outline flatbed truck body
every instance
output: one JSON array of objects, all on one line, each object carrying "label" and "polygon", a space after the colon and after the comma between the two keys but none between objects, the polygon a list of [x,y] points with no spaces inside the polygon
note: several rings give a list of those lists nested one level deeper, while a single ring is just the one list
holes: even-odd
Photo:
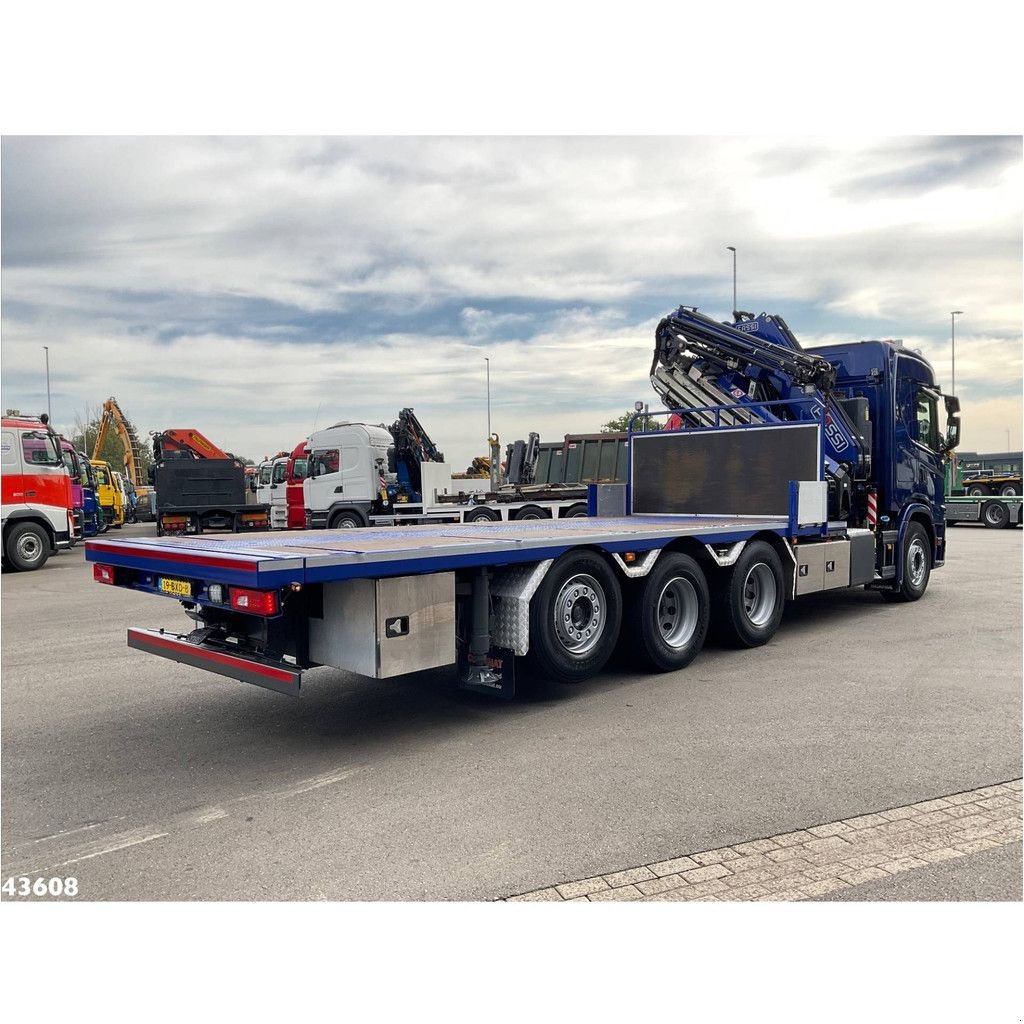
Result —
[{"label": "flatbed truck body", "polygon": [[[453,666],[461,687],[508,698],[514,694],[517,668],[558,683],[577,683],[599,672],[618,647],[638,668],[666,672],[683,669],[698,655],[711,628],[734,647],[756,648],[775,636],[786,601],[838,588],[864,586],[893,601],[917,601],[946,556],[943,456],[959,443],[958,402],[939,393],[928,362],[896,343],[872,341],[804,352],[780,318],[738,313],[736,325],[721,325],[684,306],[660,324],[651,381],[668,404],[666,414],[642,413],[643,431],[629,433],[626,483],[589,485],[585,518],[332,529],[238,537],[86,542],[96,581],[178,600],[195,626],[186,632],[131,628],[127,639],[131,647],[289,694],[299,694],[303,671],[325,665],[377,679]],[[322,481],[348,502],[350,481],[381,462],[365,445],[348,458],[345,448],[311,443],[312,482]],[[651,421],[671,413],[678,425],[665,431]],[[939,433],[939,406],[946,402],[946,435]]]}]

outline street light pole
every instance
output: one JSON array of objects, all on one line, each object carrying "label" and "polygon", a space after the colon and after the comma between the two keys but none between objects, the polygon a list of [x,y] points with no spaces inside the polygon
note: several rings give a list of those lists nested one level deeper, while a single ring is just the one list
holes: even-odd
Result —
[{"label": "street light pole", "polygon": [[963,315],[963,311],[951,311],[951,391],[951,395],[955,397],[955,317],[958,315]]},{"label": "street light pole", "polygon": [[737,307],[737,289],[736,285],[737,277],[737,252],[735,246],[726,246],[727,250],[731,251],[733,255],[733,314],[735,319]]},{"label": "street light pole", "polygon": [[485,358],[487,377],[487,429],[488,439],[491,435],[491,419],[490,396],[489,356]]},{"label": "street light pole", "polygon": [[49,370],[48,347],[44,345],[43,347],[46,354],[46,371],[47,393],[47,410],[48,418],[52,423],[52,416],[50,392],[50,375]]}]

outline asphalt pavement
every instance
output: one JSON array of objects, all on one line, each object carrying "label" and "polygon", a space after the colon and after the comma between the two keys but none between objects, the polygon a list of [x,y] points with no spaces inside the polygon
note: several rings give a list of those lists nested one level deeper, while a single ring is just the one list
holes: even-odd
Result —
[{"label": "asphalt pavement", "polygon": [[[307,673],[298,700],[130,650],[124,644],[128,625],[181,629],[187,622],[176,602],[95,584],[81,548],[55,556],[41,572],[2,576],[3,875],[76,876],[84,900],[209,899],[479,900],[495,898],[868,813],[1021,777],[1021,531],[962,526],[950,531],[948,564],[934,574],[926,598],[911,605],[888,604],[864,590],[814,596],[791,606],[774,641],[752,652],[709,648],[683,673],[644,676],[621,666],[562,694],[499,703],[455,690],[448,670],[377,682],[326,668]],[[982,887],[966,865],[923,869],[905,898],[1020,899],[1019,860],[1013,870],[984,869],[994,885]],[[108,536],[147,535],[154,528],[140,525]]]}]

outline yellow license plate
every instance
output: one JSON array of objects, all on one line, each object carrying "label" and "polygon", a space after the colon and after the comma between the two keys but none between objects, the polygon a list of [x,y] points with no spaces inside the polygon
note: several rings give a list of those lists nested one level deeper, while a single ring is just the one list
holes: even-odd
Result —
[{"label": "yellow license plate", "polygon": [[162,592],[179,596],[191,597],[192,592],[191,582],[167,578],[159,578],[159,590]]}]

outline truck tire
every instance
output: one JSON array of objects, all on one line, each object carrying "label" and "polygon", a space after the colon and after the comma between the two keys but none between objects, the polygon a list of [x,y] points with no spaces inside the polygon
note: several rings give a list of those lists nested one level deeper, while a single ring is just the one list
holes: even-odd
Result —
[{"label": "truck tire", "polygon": [[588,506],[584,503],[578,503],[570,506],[565,512],[563,518],[588,518]]},{"label": "truck tire", "polygon": [[39,569],[46,563],[50,552],[50,542],[45,530],[35,522],[16,523],[8,532],[4,545],[4,551],[7,564],[16,571],[23,572]]},{"label": "truck tire", "polygon": [[463,523],[484,522],[491,522],[500,521],[501,517],[498,511],[488,508],[481,507],[469,510],[465,514],[463,518]]},{"label": "truck tire", "polygon": [[713,612],[716,633],[731,647],[752,648],[767,643],[777,630],[782,618],[785,601],[785,590],[781,559],[773,547],[765,541],[756,541],[746,546],[735,564],[717,581]]},{"label": "truck tire", "polygon": [[550,510],[534,505],[527,505],[515,511],[514,511],[511,518],[518,521],[527,520],[537,520],[548,519],[551,517]]},{"label": "truck tire", "polygon": [[563,554],[549,570],[531,603],[529,612],[530,646],[524,662],[531,673],[564,684],[578,683],[594,675],[604,667],[616,647],[622,618],[621,590],[616,574],[599,555],[588,551],[576,551]]},{"label": "truck tire", "polygon": [[331,518],[328,525],[328,529],[357,529],[366,526],[361,516],[356,511],[344,510],[334,514]]},{"label": "truck tire", "polygon": [[973,484],[967,490],[967,494],[970,496],[985,496],[990,494],[990,490],[986,485],[980,484]]},{"label": "truck tire", "polygon": [[694,559],[682,553],[672,552],[660,557],[650,574],[638,581],[632,593],[628,593],[623,630],[623,648],[637,666],[643,669],[660,672],[679,670],[687,666],[702,649],[707,634],[710,615],[709,589],[702,569]]},{"label": "truck tire", "polygon": [[1008,483],[1002,486],[999,492],[1001,496],[1017,496],[1019,492],[1018,484]]},{"label": "truck tire", "polygon": [[881,592],[886,600],[904,602],[916,601],[922,596],[927,588],[930,577],[931,559],[929,538],[926,530],[920,523],[911,522],[905,534],[901,554],[903,572],[901,585],[894,590]]},{"label": "truck tire", "polygon": [[1009,524],[1009,512],[1006,506],[1000,502],[996,501],[991,501],[984,505],[982,511],[982,520],[986,528],[997,529],[1003,529]]}]

